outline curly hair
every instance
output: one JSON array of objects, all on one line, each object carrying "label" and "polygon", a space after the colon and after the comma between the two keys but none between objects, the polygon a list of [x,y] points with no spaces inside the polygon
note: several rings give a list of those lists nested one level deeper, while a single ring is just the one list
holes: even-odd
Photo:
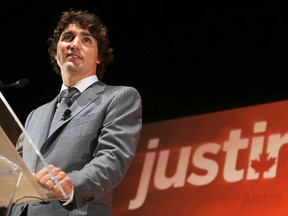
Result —
[{"label": "curly hair", "polygon": [[101,63],[97,67],[97,77],[101,80],[104,76],[106,68],[114,59],[113,53],[113,49],[109,47],[109,41],[107,29],[102,23],[98,16],[89,12],[80,10],[76,11],[72,9],[63,12],[59,22],[56,27],[52,36],[48,38],[48,51],[52,65],[57,74],[60,74],[60,69],[55,58],[57,51],[57,45],[61,35],[64,30],[72,23],[77,25],[84,29],[88,29],[89,31],[96,40],[98,45],[98,52],[99,58]]}]

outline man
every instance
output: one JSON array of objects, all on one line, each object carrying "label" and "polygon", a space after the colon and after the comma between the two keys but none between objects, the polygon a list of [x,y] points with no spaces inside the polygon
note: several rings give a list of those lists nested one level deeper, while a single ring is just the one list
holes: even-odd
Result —
[{"label": "man", "polygon": [[[50,102],[32,111],[25,122],[25,127],[32,140],[36,144],[57,180],[56,184],[54,178],[37,157],[33,149],[25,138],[19,139],[19,144],[23,149],[23,159],[33,174],[37,182],[44,188],[60,199],[51,201],[47,204],[31,203],[26,210],[27,215],[54,215],[97,215],[102,216],[111,215],[113,190],[123,178],[134,156],[142,123],[141,99],[139,93],[133,87],[115,86],[109,86],[100,81],[103,77],[106,66],[113,61],[112,50],[109,46],[107,31],[97,16],[88,12],[70,10],[63,13],[53,35],[49,40],[50,44],[49,53],[56,72],[60,73],[63,81],[61,92],[67,92],[65,89],[76,89],[73,96],[67,95],[62,99],[62,93]],[[19,215],[25,207],[16,205],[13,209],[13,215]],[[68,196],[65,200],[57,185],[57,181]],[[51,120],[60,115],[60,120]]]}]

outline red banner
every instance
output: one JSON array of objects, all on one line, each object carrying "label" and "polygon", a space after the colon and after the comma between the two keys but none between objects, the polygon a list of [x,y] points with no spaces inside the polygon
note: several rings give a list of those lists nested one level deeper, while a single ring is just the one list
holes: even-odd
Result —
[{"label": "red banner", "polygon": [[288,100],[278,102],[188,117],[158,122],[143,125],[137,153],[124,181],[119,185],[115,192],[113,202],[113,215],[142,216],[164,215],[169,216],[191,215],[196,216],[225,215],[242,216],[267,215],[288,216]]}]

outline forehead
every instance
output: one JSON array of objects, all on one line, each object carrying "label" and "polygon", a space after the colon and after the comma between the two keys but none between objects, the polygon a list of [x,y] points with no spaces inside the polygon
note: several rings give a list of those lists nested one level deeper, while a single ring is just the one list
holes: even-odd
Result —
[{"label": "forehead", "polygon": [[88,29],[86,28],[82,28],[78,25],[73,23],[71,24],[70,24],[63,30],[62,34],[64,34],[68,32],[71,33],[79,33],[92,36]]}]

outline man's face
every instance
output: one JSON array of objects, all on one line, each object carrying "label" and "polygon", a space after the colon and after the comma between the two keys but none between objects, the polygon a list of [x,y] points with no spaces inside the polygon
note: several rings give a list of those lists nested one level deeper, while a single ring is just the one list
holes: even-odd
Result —
[{"label": "man's face", "polygon": [[98,47],[96,39],[93,37],[87,29],[82,29],[78,26],[74,24],[70,24],[62,33],[58,42],[57,47],[57,52],[55,58],[58,64],[61,69],[61,74],[66,73],[71,73],[78,76],[85,77],[96,74],[96,70],[97,64],[101,64],[98,55]]}]

